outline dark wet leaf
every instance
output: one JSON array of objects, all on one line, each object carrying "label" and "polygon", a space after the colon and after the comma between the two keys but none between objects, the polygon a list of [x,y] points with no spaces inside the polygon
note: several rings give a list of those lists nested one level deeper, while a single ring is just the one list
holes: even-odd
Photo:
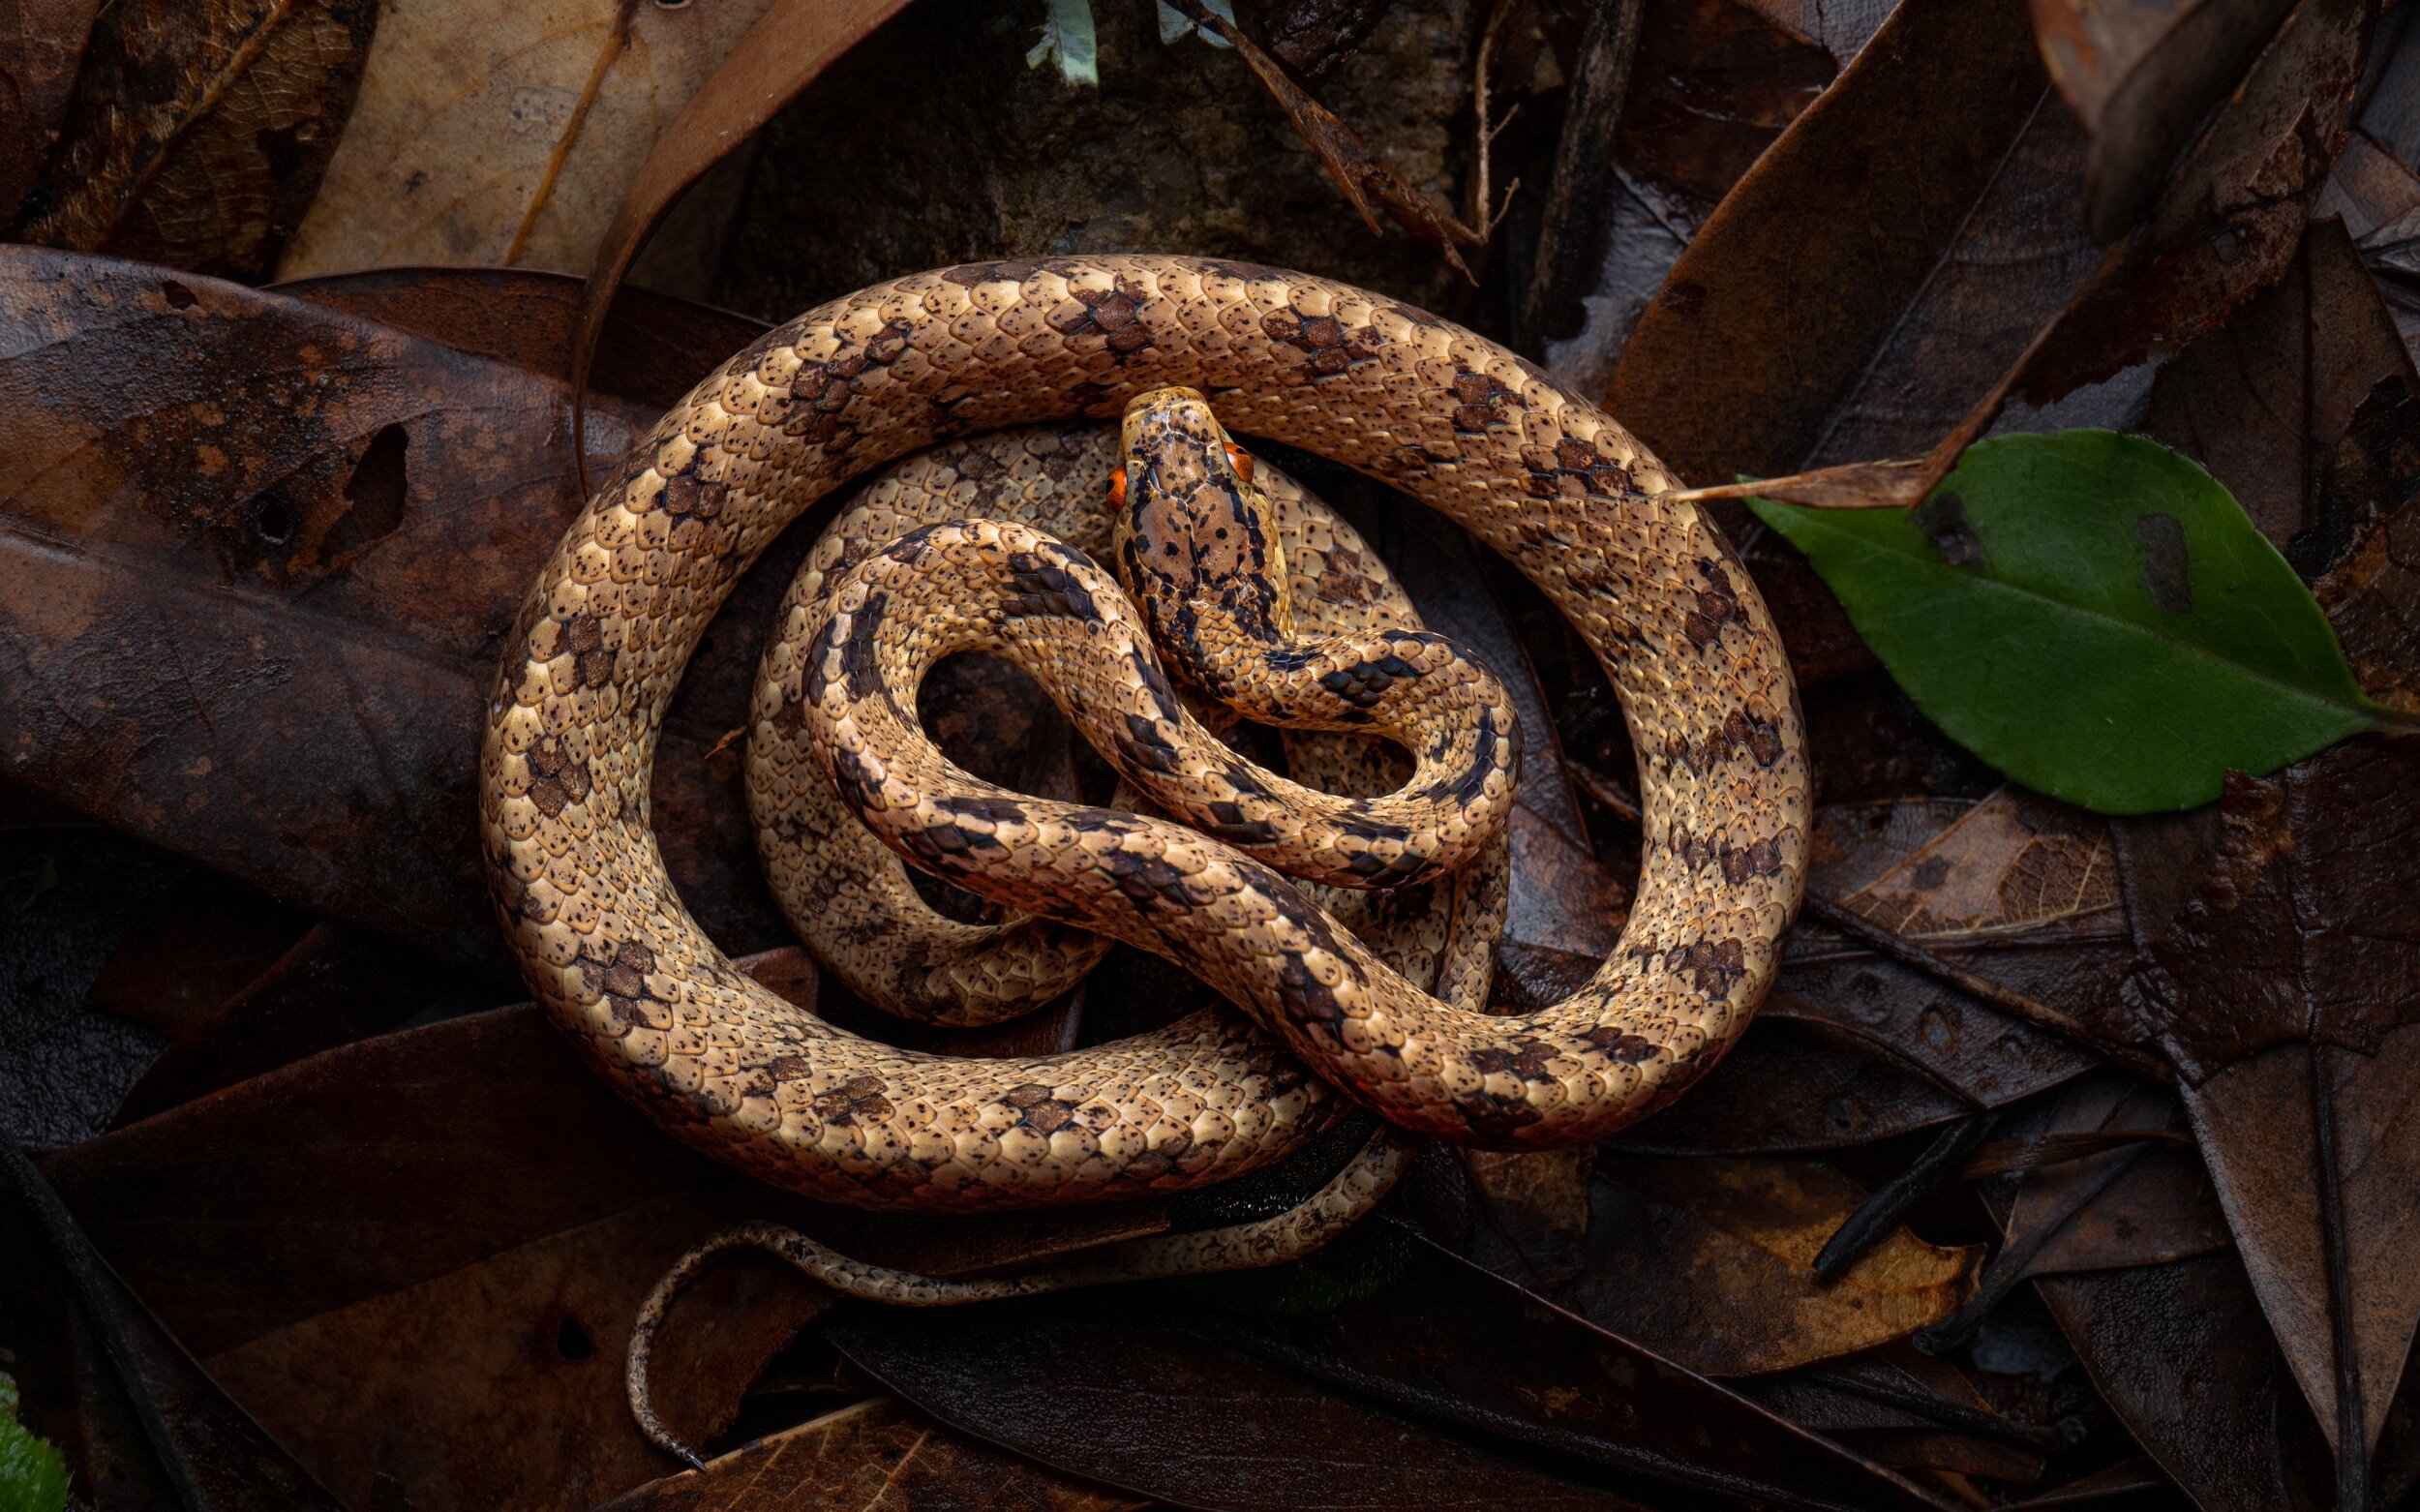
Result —
[{"label": "dark wet leaf", "polygon": [[469,1010],[492,1001],[479,993],[482,984],[418,952],[355,925],[323,922],[299,939],[289,950],[154,1062],[122,1102],[111,1123],[124,1125],[325,1049],[369,1037],[423,1013]]},{"label": "dark wet leaf", "polygon": [[0,4],[0,218],[15,224],[22,198],[34,187],[66,112],[99,0],[7,0]]},{"label": "dark wet leaf", "polygon": [[2087,223],[2104,242],[2122,233],[2157,195],[2169,166],[2209,108],[2228,92],[2291,5],[2291,0],[2037,0],[2033,13],[2045,63],[2093,139],[2084,181]]},{"label": "dark wet leaf", "polygon": [[[21,249],[0,259],[0,318],[18,331],[0,366],[1,433],[24,456],[68,456],[0,507],[0,613],[22,654],[0,666],[0,730],[35,755],[17,778],[277,895],[378,928],[450,959],[501,969],[470,826],[479,712],[500,631],[575,507],[564,389],[516,364],[474,357],[312,303],[121,263]],[[785,937],[754,863],[734,748],[708,755],[741,719],[765,624],[804,537],[739,593],[747,635],[715,635],[669,717],[655,798],[673,869],[692,909],[735,951]],[[661,390],[708,340],[667,337],[626,345],[632,385]],[[610,399],[591,411],[589,444],[616,452],[654,414],[650,407]],[[429,318],[436,287],[499,287],[434,277],[388,285],[411,313]],[[444,313],[466,324],[528,295],[458,298]],[[556,318],[518,322],[535,343],[561,332],[560,291],[534,302]],[[681,306],[653,300],[631,311],[669,327]],[[699,316],[714,343],[731,333],[731,317]]]},{"label": "dark wet leaf", "polygon": [[[1931,1507],[1913,1488],[1733,1395],[1402,1230],[1379,1230],[1356,1246],[1374,1280],[1344,1284],[1368,1295],[1336,1301],[1340,1262],[1323,1258],[1327,1302],[1303,1312],[1172,1310],[1157,1288],[994,1307],[949,1316],[851,1307],[824,1326],[848,1357],[940,1419],[1073,1472],[1192,1505],[1249,1507],[1636,1506],[1635,1501],[1583,1485],[1616,1471],[1625,1492],[1655,1500],[1657,1481],[1695,1488],[1723,1505]],[[1120,1409],[1139,1392],[1156,1404],[1147,1416]],[[1206,1295],[1249,1298],[1255,1292],[1229,1285]]]},{"label": "dark wet leaf", "polygon": [[146,910],[110,955],[87,993],[89,1003],[148,1026],[173,1043],[206,1026],[231,996],[277,963],[313,926],[309,914],[220,878],[197,878]]},{"label": "dark wet leaf", "polygon": [[2242,307],[2223,327],[2198,340],[2160,371],[2142,422],[2146,433],[2196,458],[2240,500],[2254,525],[2308,578],[2341,557],[2354,530],[2420,490],[2420,378],[2376,286],[2340,220],[2313,222],[2298,256],[2279,284]]},{"label": "dark wet leaf", "polygon": [[378,14],[375,0],[126,0],[101,10],[64,130],[17,228],[24,240],[84,252],[107,252],[199,272],[253,279],[264,277],[307,208],[351,107]]},{"label": "dark wet leaf", "polygon": [[935,1512],[973,1507],[1011,1507],[1038,1512],[1112,1512],[1148,1506],[1143,1499],[1074,1481],[1008,1455],[934,1422],[893,1399],[876,1398],[764,1437],[710,1463],[703,1473],[686,1473],[634,1489],[598,1508],[596,1512],[781,1512],[806,1506],[847,1507],[866,1512]]},{"label": "dark wet leaf", "polygon": [[[978,1268],[1151,1230],[1165,1221],[1134,1207],[992,1221],[879,1220],[796,1201],[684,1150],[627,1107],[579,1063],[535,1010],[525,1006],[439,1023],[329,1051],[47,1158],[48,1171],[99,1248],[225,1387],[348,1503],[375,1506],[402,1492],[418,1507],[585,1507],[670,1469],[627,1418],[620,1360],[640,1299],[686,1245],[743,1217],[788,1222],[871,1258],[943,1272]],[[728,1423],[750,1377],[829,1297],[769,1259],[719,1265],[676,1305],[654,1362],[654,1392],[670,1422],[701,1441]]]},{"label": "dark wet leaf", "polygon": [[[457,350],[510,364],[554,380],[568,371],[584,285],[573,276],[517,268],[399,268],[338,274],[281,283],[273,290],[428,339]],[[597,390],[650,407],[668,408],[733,353],[764,334],[766,322],[634,287],[620,291],[606,318],[593,363]]]},{"label": "dark wet leaf", "polygon": [[1976,1251],[1936,1248],[1898,1228],[1831,1281],[1812,1268],[1826,1242],[1864,1198],[1864,1192],[1836,1170],[1812,1161],[1624,1158],[1600,1160],[1588,1273],[1568,1293],[1571,1305],[1590,1320],[1703,1374],[1719,1376],[1764,1374],[1856,1352],[1916,1333],[1951,1315],[1970,1295]]},{"label": "dark wet leaf", "polygon": [[73,1298],[82,1327],[100,1348],[142,1433],[154,1464],[187,1512],[333,1512],[339,1504],[318,1481],[216,1385],[102,1260],[41,1172],[10,1142],[0,1144],[0,1168],[12,1190],[7,1199],[41,1237]]},{"label": "dark wet leaf", "polygon": [[2099,1389],[2137,1441],[2205,1512],[2314,1512],[2328,1502],[2325,1448],[2273,1342],[2239,1260],[2230,1251],[2166,1264],[2042,1280],[2035,1285]]},{"label": "dark wet leaf", "polygon": [[2222,487],[2186,458],[2140,438],[2084,431],[1996,439],[1973,449],[1920,510],[1830,511],[1758,500],[1758,516],[1805,552],[1896,680],[1944,730],[1999,770],[2040,791],[2099,811],[2130,814],[2209,802],[2229,769],[2269,771],[2376,722],[2315,602]]}]

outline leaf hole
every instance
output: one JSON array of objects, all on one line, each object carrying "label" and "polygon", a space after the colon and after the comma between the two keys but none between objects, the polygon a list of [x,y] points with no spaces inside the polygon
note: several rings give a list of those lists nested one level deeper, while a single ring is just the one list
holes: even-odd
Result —
[{"label": "leaf hole", "polygon": [[255,134],[255,145],[273,179],[281,182],[293,178],[306,164],[300,126],[262,129]]},{"label": "leaf hole", "polygon": [[292,541],[298,523],[296,510],[282,495],[272,493],[262,496],[255,510],[253,525],[256,535],[266,545],[279,548],[285,547]]},{"label": "leaf hole", "polygon": [[386,535],[401,524],[408,496],[408,432],[401,424],[389,424],[378,431],[363,453],[345,488],[351,522],[365,545]]},{"label": "leaf hole", "polygon": [[191,288],[180,282],[166,279],[161,284],[162,294],[170,308],[180,311],[192,308],[198,303],[197,297]]},{"label": "leaf hole", "polygon": [[555,1337],[555,1347],[560,1357],[568,1362],[582,1361],[591,1356],[595,1349],[593,1340],[581,1322],[574,1316],[566,1315],[559,1323]]}]

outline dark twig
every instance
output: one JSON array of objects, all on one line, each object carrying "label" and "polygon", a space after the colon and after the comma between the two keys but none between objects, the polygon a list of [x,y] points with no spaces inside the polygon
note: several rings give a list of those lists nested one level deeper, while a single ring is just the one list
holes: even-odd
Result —
[{"label": "dark twig", "polygon": [[1914,1163],[1876,1191],[1843,1222],[1816,1257],[1812,1268],[1827,1281],[1837,1280],[1861,1255],[1897,1228],[1905,1214],[1939,1188],[1957,1177],[1969,1154],[1983,1140],[1996,1121],[1993,1113],[1984,1110],[1949,1124]]},{"label": "dark twig", "polygon": [[1856,1372],[1835,1366],[1815,1366],[1806,1371],[1808,1377],[1832,1389],[1907,1410],[1941,1426],[2032,1448],[2062,1447],[2070,1436],[2058,1426],[2024,1423],[1992,1411],[1967,1406],[1917,1390],[1894,1387]]},{"label": "dark twig", "polygon": [[1810,892],[1803,901],[1805,914],[1891,958],[1954,987],[1985,1005],[2021,1019],[2092,1054],[2162,1084],[2174,1084],[2175,1071],[2156,1057],[2124,1045],[2110,1044],[2073,1017],[1951,961],[1831,899]]},{"label": "dark twig", "polygon": [[1953,1349],[1973,1334],[1982,1318],[2026,1277],[2029,1266],[2069,1224],[2156,1146],[2143,1142],[2115,1153],[2101,1169],[2088,1173],[2069,1190],[2054,1209],[2006,1246],[1991,1262],[1973,1299],[1948,1319],[1915,1336],[1916,1346],[1928,1353],[1939,1354]]},{"label": "dark twig", "polygon": [[2042,1134],[2032,1138],[1988,1141],[1975,1150],[1957,1174],[1960,1181],[1976,1181],[1998,1175],[2016,1174],[2081,1160],[2138,1143],[2162,1144],[2182,1148],[2195,1143],[2189,1131],[2173,1129],[2123,1129]]},{"label": "dark twig", "polygon": [[1614,181],[1612,157],[1645,8],[1644,0],[1595,0],[1585,23],[1530,276],[1520,313],[1519,348],[1536,356],[1548,336],[1563,334],[1602,254],[1605,210]]}]

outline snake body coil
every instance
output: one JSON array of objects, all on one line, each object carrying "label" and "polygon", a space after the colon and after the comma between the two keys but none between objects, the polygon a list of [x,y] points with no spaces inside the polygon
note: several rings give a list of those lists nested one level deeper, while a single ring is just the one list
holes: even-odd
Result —
[{"label": "snake body coil", "polygon": [[[741,352],[670,412],[567,533],[513,628],[491,710],[482,771],[483,846],[508,936],[539,1000],[625,1096],[697,1147],[807,1194],[874,1207],[1038,1205],[1174,1190],[1241,1175],[1298,1148],[1352,1097],[1407,1128],[1499,1148],[1535,1148],[1599,1138],[1673,1096],[1729,1048],[1768,988],[1803,881],[1809,793],[1794,691],[1776,635],[1739,560],[1697,508],[1654,499],[1671,482],[1624,432],[1526,362],[1436,318],[1338,284],[1249,265],[1137,255],[989,264],[910,276],[827,305]],[[997,849],[1034,866],[1150,877],[1151,905],[1087,921],[1194,965],[1267,1027],[1220,1010],[1132,1040],[1048,1058],[965,1061],[912,1054],[855,1038],[799,1011],[734,971],[679,904],[648,824],[647,793],[657,728],[681,668],[737,577],[784,525],[847,477],[934,440],[1032,420],[1118,413],[1132,396],[1174,382],[1201,388],[1228,429],[1302,446],[1390,482],[1468,529],[1544,589],[1599,655],[1622,701],[1639,756],[1646,838],[1638,900],[1617,952],[1590,982],[1558,1005],[1503,1018],[1448,1009],[1380,964],[1285,879],[1207,835],[1128,816],[1083,820],[1004,795],[968,808],[916,772],[859,771],[861,810],[895,819],[896,844]],[[883,567],[861,563],[826,625],[784,624],[807,652],[756,705],[758,739],[788,718],[884,759],[922,748],[911,718],[890,725],[880,677],[851,672],[913,659],[880,642]],[[1031,542],[980,524],[937,528],[918,547],[1005,566]]]}]

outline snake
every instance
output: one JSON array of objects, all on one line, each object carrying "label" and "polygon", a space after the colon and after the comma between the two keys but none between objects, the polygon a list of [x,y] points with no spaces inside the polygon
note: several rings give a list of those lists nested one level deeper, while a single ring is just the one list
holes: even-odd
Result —
[{"label": "snake", "polygon": [[[1217,259],[1124,254],[980,263],[905,276],[832,301],[769,333],[708,377],[630,451],[567,529],[509,630],[487,715],[480,777],[481,851],[508,944],[545,1012],[615,1088],[677,1138],[804,1195],[865,1207],[944,1211],[1040,1206],[1178,1192],[1266,1169],[1359,1104],[1403,1130],[1491,1149],[1548,1149],[1597,1140],[1675,1098],[1736,1043],[1772,981],[1806,873],[1810,782],[1795,688],[1772,620],[1731,546],[1649,452],[1609,417],[1515,353],[1414,307],[1315,276]],[[1439,1001],[1380,961],[1252,846],[1142,814],[1086,817],[979,790],[936,756],[883,678],[918,662],[915,627],[878,612],[893,553],[854,568],[824,625],[799,624],[798,690],[752,706],[753,739],[776,739],[790,699],[856,771],[852,802],[917,858],[1015,856],[1033,875],[1121,874],[1134,907],[1087,922],[1191,966],[1228,1000],[1154,1033],[1050,1056],[960,1061],[881,1045],[800,1010],[736,970],[681,905],[650,824],[648,791],[660,723],[681,671],[736,580],[784,527],[848,479],[925,445],[1017,424],[1123,415],[1132,399],[1174,384],[1198,390],[1221,428],[1311,451],[1379,479],[1467,530],[1535,583],[1594,652],[1619,697],[1637,755],[1644,841],[1637,899],[1614,953],[1591,979],[1557,1004],[1500,1016]],[[1009,590],[1035,622],[1102,612],[1115,581],[1023,528],[978,520],[926,529],[913,554]],[[1065,675],[1162,735],[1187,721],[1132,658]],[[1139,734],[1133,752],[1104,751],[1131,778],[1150,767]],[[1242,817],[1299,840],[1275,803]],[[989,868],[952,862],[951,879],[981,892]],[[1354,876],[1350,847],[1331,850],[1323,880]],[[1040,913],[1065,902],[1028,886],[1011,900]],[[892,783],[887,757],[938,789]],[[1018,556],[1044,560],[1023,585]]]},{"label": "snake", "polygon": [[[909,867],[856,818],[823,771],[779,680],[799,652],[789,627],[820,623],[827,591],[859,563],[920,528],[974,517],[1027,525],[1099,559],[1111,554],[1110,483],[1121,454],[1117,428],[1079,422],[1017,427],[924,448],[864,481],[818,537],[794,580],[764,659],[773,718],[748,745],[744,786],[770,888],[786,920],[822,966],[866,1002],[903,1018],[949,1027],[979,1027],[1016,1017],[1075,988],[1106,954],[1109,938],[1028,913],[976,922],[943,914],[923,896]],[[1450,885],[1311,890],[1335,918],[1398,970],[1445,1000],[1483,1006],[1504,914],[1509,872],[1508,831],[1473,863],[1452,873]],[[1324,636],[1377,626],[1423,630],[1419,610],[1380,556],[1347,522],[1278,466],[1244,454],[1275,535],[1275,594],[1304,631]],[[1403,786],[1411,770],[1391,745],[1373,737],[1278,727],[1288,775],[1328,793],[1378,796]],[[1195,711],[1217,729],[1226,706],[1195,699]],[[1131,809],[1148,798],[1122,785],[1110,806]]]}]

